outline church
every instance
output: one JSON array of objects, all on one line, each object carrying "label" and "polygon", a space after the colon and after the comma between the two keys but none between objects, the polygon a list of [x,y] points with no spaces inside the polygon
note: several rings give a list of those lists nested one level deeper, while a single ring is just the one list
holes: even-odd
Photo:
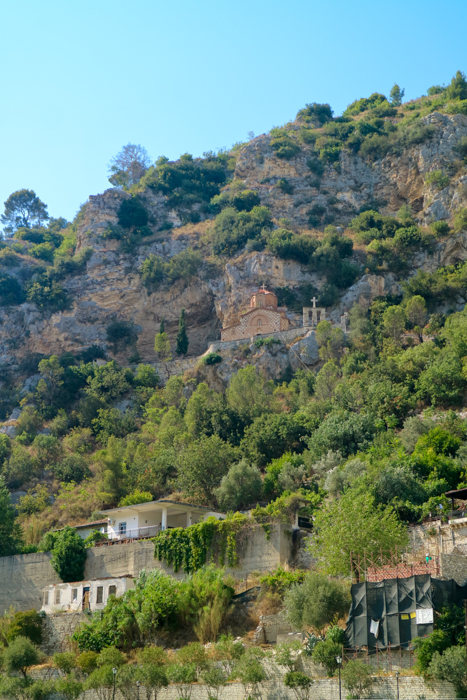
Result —
[{"label": "church", "polygon": [[278,307],[278,303],[276,294],[270,291],[268,291],[264,285],[251,295],[249,309],[240,313],[239,320],[231,325],[224,327],[221,331],[221,341],[227,341],[245,339],[249,339],[257,335],[261,335],[288,330],[289,328],[289,321],[285,313],[286,309],[282,307]]}]

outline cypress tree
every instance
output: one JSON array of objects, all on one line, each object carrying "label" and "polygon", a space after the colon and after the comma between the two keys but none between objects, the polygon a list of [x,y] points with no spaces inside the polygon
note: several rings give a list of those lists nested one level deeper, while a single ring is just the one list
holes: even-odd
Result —
[{"label": "cypress tree", "polygon": [[163,317],[160,324],[160,327],[159,334],[161,334],[165,332],[165,320]]},{"label": "cypress tree", "polygon": [[189,342],[186,330],[185,313],[185,309],[182,309],[180,314],[179,321],[179,328],[176,340],[176,350],[177,354],[181,355],[185,355],[187,353]]}]

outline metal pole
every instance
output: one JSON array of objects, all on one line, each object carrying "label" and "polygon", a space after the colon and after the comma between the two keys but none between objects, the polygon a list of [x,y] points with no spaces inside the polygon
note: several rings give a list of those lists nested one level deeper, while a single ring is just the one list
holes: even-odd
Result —
[{"label": "metal pole", "polygon": [[137,691],[137,700],[139,700],[139,696],[140,682],[138,681],[136,681]]},{"label": "metal pole", "polygon": [[400,672],[398,671],[397,670],[395,674],[396,678],[397,696],[397,700],[399,700],[399,678]]},{"label": "metal pole", "polygon": [[337,655],[336,660],[338,666],[339,686],[339,700],[341,700],[341,665],[343,660],[343,656],[338,656]]},{"label": "metal pole", "polygon": [[113,667],[115,668],[112,668],[113,676],[113,693],[112,700],[115,700],[116,684],[116,680],[117,668]]},{"label": "metal pole", "polygon": [[467,599],[464,600],[465,614],[465,622],[464,626],[465,634],[465,638],[466,650],[467,652]]}]

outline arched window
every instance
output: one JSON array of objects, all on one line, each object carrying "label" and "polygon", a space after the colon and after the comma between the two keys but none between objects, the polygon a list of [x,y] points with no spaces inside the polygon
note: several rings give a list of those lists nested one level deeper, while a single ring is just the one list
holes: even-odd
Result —
[{"label": "arched window", "polygon": [[257,322],[258,327],[261,327],[262,323],[261,319],[258,319],[258,324]]},{"label": "arched window", "polygon": [[261,298],[259,301],[259,307],[262,307],[263,306],[263,302]]}]

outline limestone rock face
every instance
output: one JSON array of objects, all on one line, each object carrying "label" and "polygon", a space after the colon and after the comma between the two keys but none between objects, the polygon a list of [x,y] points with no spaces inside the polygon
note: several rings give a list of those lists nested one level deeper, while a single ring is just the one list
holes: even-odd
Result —
[{"label": "limestone rock face", "polygon": [[[462,187],[467,179],[465,175],[452,178],[449,186],[440,191],[425,183],[425,177],[430,171],[442,169],[459,158],[455,150],[456,144],[467,135],[467,117],[463,115],[449,115],[434,113],[421,120],[427,125],[432,125],[435,129],[433,138],[407,149],[400,155],[390,155],[371,164],[364,161],[360,155],[342,151],[338,169],[328,165],[318,186],[315,178],[307,165],[311,152],[310,147],[304,146],[296,157],[288,161],[278,158],[271,146],[271,136],[265,135],[255,138],[240,150],[235,175],[260,194],[262,204],[270,207],[276,217],[285,217],[297,224],[306,225],[308,218],[308,212],[314,205],[318,205],[333,213],[341,222],[346,223],[356,214],[362,205],[374,200],[386,203],[380,211],[393,214],[404,204],[408,204],[417,212],[423,223],[450,217],[464,195]],[[285,194],[275,183],[285,177],[294,188],[293,194]]]},{"label": "limestone rock face", "polygon": [[[153,233],[131,252],[122,252],[120,241],[102,237],[109,226],[117,224],[119,206],[131,195],[117,189],[108,189],[103,193],[89,198],[77,231],[77,253],[92,248],[85,271],[62,282],[70,298],[70,308],[57,313],[43,312],[32,303],[0,308],[0,365],[15,368],[23,358],[36,353],[46,354],[77,353],[92,345],[99,345],[125,365],[136,352],[144,362],[155,362],[153,343],[163,317],[169,337],[174,342],[181,308],[185,308],[189,341],[189,356],[201,355],[211,343],[219,339],[221,326],[233,323],[248,304],[250,295],[262,282],[274,287],[297,287],[309,282],[320,290],[325,279],[293,260],[282,260],[267,252],[240,253],[221,265],[205,260],[197,276],[186,282],[181,280],[151,291],[142,284],[139,268],[148,255],[155,253],[167,260],[189,247],[197,247],[211,224],[202,215],[200,224],[182,225],[180,214],[168,208],[166,197],[148,189],[140,195],[149,213],[149,227]],[[385,202],[382,212],[394,214],[402,204],[409,203],[422,223],[451,217],[456,208],[467,205],[467,177],[462,174],[451,178],[448,186],[440,190],[425,183],[426,175],[434,170],[444,170],[457,159],[456,144],[467,135],[467,116],[432,113],[423,120],[434,128],[433,138],[370,164],[357,155],[342,151],[338,167],[327,166],[318,185],[308,165],[311,148],[305,145],[297,156],[288,161],[278,158],[271,146],[271,136],[258,136],[243,147],[238,155],[235,177],[258,193],[263,204],[269,206],[275,220],[285,216],[295,226],[307,226],[309,209],[318,205],[334,215],[335,223],[345,226],[362,206],[374,200]],[[357,302],[367,306],[375,297],[401,293],[400,282],[390,272],[363,276],[343,295],[330,317],[335,322]],[[411,274],[420,268],[431,272],[438,267],[467,260],[467,232],[450,237],[436,245],[433,253],[422,253],[415,257]],[[315,336],[309,334],[281,357],[279,351],[273,363],[263,352],[260,360],[280,372],[306,354],[312,364],[317,356]],[[137,335],[137,345],[115,348],[107,340],[107,326],[116,320],[132,324]],[[292,194],[285,194],[276,184],[281,178],[287,178],[294,189]],[[301,325],[301,316],[289,310],[287,314],[292,328]],[[20,277],[29,263],[23,262],[21,268],[10,272]],[[170,231],[160,227],[166,221],[174,225]]]}]

